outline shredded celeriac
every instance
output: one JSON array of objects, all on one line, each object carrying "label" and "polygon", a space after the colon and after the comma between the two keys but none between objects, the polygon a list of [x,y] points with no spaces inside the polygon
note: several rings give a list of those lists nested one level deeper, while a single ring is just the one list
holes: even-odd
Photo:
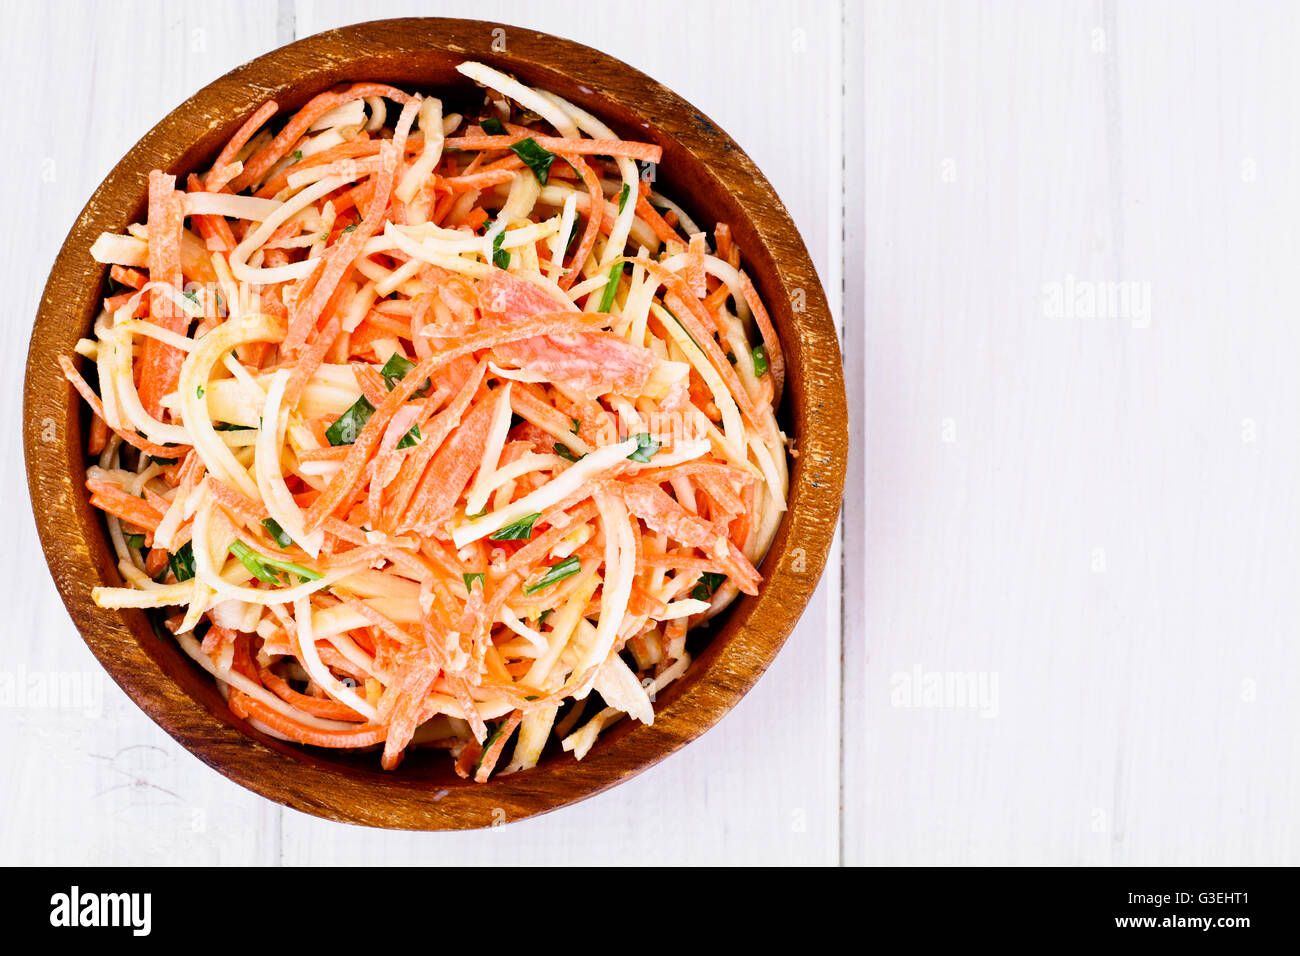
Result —
[{"label": "shredded celeriac", "polygon": [[95,240],[89,255],[109,268],[110,291],[93,332],[60,365],[93,410],[86,486],[107,524],[123,586],[93,589],[101,608],[147,608],[220,686],[233,714],[269,735],[311,746],[380,750],[388,770],[414,745],[447,748],[460,775],[478,780],[535,767],[550,740],[581,759],[615,719],[654,722],[654,694],[688,669],[687,633],[760,585],[758,566],[777,532],[788,492],[787,445],[776,418],[785,365],[779,342],[725,223],[708,238],[677,204],[649,190],[638,165],[661,161],[658,145],[626,140],[580,106],[477,62],[457,68],[488,91],[476,107],[361,82],[319,95],[275,130],[275,104],[265,104],[230,143],[219,166],[184,180],[153,171],[146,221]]}]

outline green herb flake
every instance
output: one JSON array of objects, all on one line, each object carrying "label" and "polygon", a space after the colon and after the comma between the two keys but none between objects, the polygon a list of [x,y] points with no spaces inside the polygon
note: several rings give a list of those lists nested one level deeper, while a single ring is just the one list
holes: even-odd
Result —
[{"label": "green herb flake", "polygon": [[300,565],[259,554],[241,541],[236,539],[229,545],[229,552],[235,556],[255,578],[266,583],[279,586],[284,583],[281,576],[289,574],[295,575],[304,580],[318,580],[322,577],[320,573]]},{"label": "green herb flake", "polygon": [[189,580],[195,576],[192,543],[188,542],[175,552],[168,555],[168,563],[173,574],[178,582]]},{"label": "green herb flake", "polygon": [[541,517],[541,513],[531,513],[518,521],[504,527],[490,535],[490,540],[502,541],[507,540],[526,540],[531,538],[533,526],[537,520]]},{"label": "green herb flake", "polygon": [[636,439],[638,446],[632,453],[627,456],[628,460],[649,464],[651,456],[660,449],[661,443],[652,439],[649,433],[642,433],[631,437]]},{"label": "green herb flake", "polygon": [[139,550],[145,546],[145,535],[130,533],[125,535],[125,539],[128,547]]},{"label": "green herb flake", "polygon": [[536,582],[523,588],[523,593],[527,596],[561,581],[578,573],[580,569],[580,562],[578,556],[572,556],[549,567],[548,571]]},{"label": "green herb flake", "polygon": [[570,462],[577,462],[586,455],[577,455],[566,446],[560,443],[553,443],[553,450],[558,456]]},{"label": "green herb flake", "polygon": [[769,366],[768,356],[765,347],[760,344],[752,349],[751,353],[755,375],[760,377],[767,373]]},{"label": "green herb flake", "polygon": [[363,395],[326,430],[326,436],[331,446],[352,445],[376,409]]},{"label": "green herb flake", "polygon": [[625,263],[620,261],[611,268],[608,280],[604,289],[597,311],[601,313],[609,313],[614,301],[624,269]]},{"label": "green herb flake", "polygon": [[726,575],[713,572],[704,572],[690,593],[693,599],[704,601],[709,600],[718,587],[726,580]]},{"label": "green herb flake", "polygon": [[402,449],[412,447],[418,444],[422,436],[418,424],[413,426],[399,441],[396,446],[397,449]]},{"label": "green herb flake", "polygon": [[510,150],[515,153],[534,174],[540,184],[546,186],[548,179],[550,166],[555,159],[555,155],[537,144],[533,138],[529,137],[508,146]]},{"label": "green herb flake", "polygon": [[497,233],[493,241],[493,250],[492,259],[493,263],[496,267],[504,270],[509,268],[511,260],[511,251],[500,248],[504,237],[505,232],[504,228],[501,232]]},{"label": "green herb flake", "polygon": [[630,194],[630,186],[628,183],[624,183],[621,189],[618,207],[619,212],[622,213],[629,198]]},{"label": "green herb flake", "polygon": [[[389,391],[391,391],[417,366],[398,352],[394,352],[381,369],[380,373],[385,380]],[[425,397],[432,388],[431,380],[426,379],[424,383],[413,393],[415,397]]]},{"label": "green herb flake", "polygon": [[301,149],[293,151],[292,158],[295,163],[300,162],[303,158],[303,154]]},{"label": "green herb flake", "polygon": [[282,550],[290,547],[293,543],[292,538],[287,534],[279,523],[273,518],[262,519],[261,523],[276,543]]},{"label": "green herb flake", "polygon": [[489,117],[482,120],[480,125],[486,134],[493,135],[507,135],[507,131],[501,120],[495,117]]},{"label": "green herb flake", "polygon": [[473,770],[476,775],[486,756],[497,742],[510,724],[508,720],[503,720],[497,725],[484,741],[482,751],[475,762]]},{"label": "green herb flake", "polygon": [[573,434],[577,435],[579,433],[581,425],[581,420],[576,418],[571,418],[572,426],[571,430]]},{"label": "green herb flake", "polygon": [[485,573],[463,573],[462,576],[467,591],[472,591],[476,579],[482,587],[485,580]]}]

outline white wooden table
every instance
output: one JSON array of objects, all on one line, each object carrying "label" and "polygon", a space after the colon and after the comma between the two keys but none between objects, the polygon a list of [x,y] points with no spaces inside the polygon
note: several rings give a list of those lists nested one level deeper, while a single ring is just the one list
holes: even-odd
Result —
[{"label": "white wooden table", "polygon": [[[489,832],[396,835],[328,823],[265,802],[203,766],[145,718],[102,673],[72,627],[48,577],[27,509],[20,443],[20,387],[31,319],[53,254],[90,191],[136,139],[180,100],[234,66],[290,40],[365,17],[466,14],[467,5],[433,0],[345,2],[98,3],[11,4],[0,45],[12,130],[3,156],[3,256],[13,297],[0,333],[2,497],[14,509],[0,566],[6,617],[0,649],[0,862],[57,863],[1062,863],[1300,863],[1300,753],[1297,447],[1297,311],[1291,296],[1300,233],[1298,9],[1283,4],[826,2],[475,3],[473,15],[556,32],[615,54],[674,88],[733,134],[768,175],[804,234],[843,330],[854,439],[842,550],[780,658],[741,705],[700,741],[632,781],[579,806]],[[58,707],[11,690],[59,680],[78,693]]]}]

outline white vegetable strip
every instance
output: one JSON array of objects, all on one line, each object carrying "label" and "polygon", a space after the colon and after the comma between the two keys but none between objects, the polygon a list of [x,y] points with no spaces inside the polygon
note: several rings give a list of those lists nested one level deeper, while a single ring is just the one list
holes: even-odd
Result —
[{"label": "white vegetable strip", "polygon": [[501,72],[480,63],[467,62],[456,66],[457,71],[483,85],[513,99],[521,105],[543,117],[566,137],[574,138],[578,136],[578,129],[566,113],[555,106],[550,100]]},{"label": "white vegetable strip", "polygon": [[285,202],[242,241],[230,255],[230,267],[235,277],[245,283],[267,284],[297,280],[305,277],[317,266],[313,259],[275,268],[253,268],[248,264],[250,256],[291,216],[351,180],[336,176],[321,181],[304,190]]},{"label": "white vegetable strip", "polygon": [[300,598],[294,601],[294,616],[301,661],[312,679],[333,698],[347,705],[371,720],[379,720],[379,713],[375,708],[333,676],[321,661],[316,645],[316,639],[312,629],[312,614],[308,598]]},{"label": "white vegetable strip", "polygon": [[544,485],[522,498],[481,518],[453,528],[452,540],[458,548],[492,534],[532,513],[540,513],[563,500],[581,487],[624,459],[639,447],[635,438],[622,443],[606,446],[589,454]]},{"label": "white vegetable strip", "polygon": [[410,203],[418,191],[430,177],[442,156],[444,138],[442,128],[442,103],[438,98],[427,97],[422,101],[419,113],[419,128],[424,134],[424,148],[418,160],[409,167],[401,182],[395,191],[398,198],[405,203]]},{"label": "white vegetable strip", "polygon": [[304,517],[285,482],[281,467],[281,451],[289,415],[288,409],[282,407],[285,389],[289,376],[288,370],[281,369],[272,376],[255,448],[255,474],[258,490],[269,514],[298,545],[313,558],[317,557],[325,536],[319,529],[308,535],[304,529]]},{"label": "white vegetable strip", "polygon": [[208,472],[235,487],[250,498],[256,499],[258,493],[257,484],[217,434],[206,406],[205,389],[213,366],[229,351],[246,342],[271,341],[283,331],[268,317],[259,317],[240,322],[229,322],[213,330],[201,339],[182,365],[178,386],[181,412],[196,452],[200,455]]},{"label": "white vegetable strip", "polygon": [[500,391],[497,397],[482,454],[474,482],[468,494],[467,503],[467,513],[476,514],[483,509],[486,504],[489,484],[497,467],[510,425],[512,415],[510,401],[512,383],[507,383]]},{"label": "white vegetable strip", "polygon": [[[627,509],[618,497],[603,491],[596,493],[595,499],[605,537],[605,575],[602,587],[601,608],[599,622],[591,645],[575,663],[574,670],[580,681],[587,669],[606,660],[612,650],[628,606],[635,572],[635,544],[630,527]],[[591,688],[593,680],[587,678],[585,683],[580,683],[573,694],[576,699],[585,699]]]},{"label": "white vegetable strip", "polygon": [[186,215],[202,214],[257,221],[263,221],[277,212],[284,204],[280,201],[225,193],[194,192],[182,194],[182,207]]}]

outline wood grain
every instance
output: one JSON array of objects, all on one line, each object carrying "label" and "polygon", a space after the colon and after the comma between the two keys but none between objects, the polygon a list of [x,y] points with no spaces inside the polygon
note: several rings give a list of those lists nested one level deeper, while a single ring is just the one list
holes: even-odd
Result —
[{"label": "wood grain", "polygon": [[[713,122],[663,87],[614,59],[576,44],[513,27],[508,55],[491,50],[493,23],[428,19],[378,22],[334,31],[291,45],[236,70],[200,92],[146,135],[95,192],[69,236],[45,290],[30,347],[24,413],[28,474],[38,526],[56,584],[91,649],[126,692],[171,735],[211,766],[260,794],[319,816],[391,828],[459,829],[520,819],[589,796],[645,768],[706,730],[744,694],[775,655],[816,585],[835,528],[844,471],[847,423],[836,333],[817,276],[790,218],[750,159]],[[703,222],[730,221],[789,353],[790,394],[781,416],[800,453],[792,472],[790,512],[762,570],[768,581],[760,597],[739,602],[686,677],[660,696],[653,726],[619,726],[580,763],[558,758],[529,771],[479,786],[465,786],[441,762],[414,760],[392,775],[371,768],[364,758],[311,753],[255,734],[230,714],[211,683],[172,644],[155,639],[141,615],[104,613],[88,601],[91,585],[115,582],[104,535],[81,490],[80,416],[70,390],[54,382],[48,370],[88,327],[103,277],[84,252],[100,230],[119,230],[142,213],[145,177],[152,167],[180,173],[204,165],[240,122],[268,96],[289,111],[317,92],[343,80],[375,79],[454,97],[467,89],[452,67],[467,56],[484,60],[561,94],[598,114],[624,135],[653,139],[665,149],[658,188],[681,199]],[[51,447],[42,430],[51,422],[65,439]]]}]

